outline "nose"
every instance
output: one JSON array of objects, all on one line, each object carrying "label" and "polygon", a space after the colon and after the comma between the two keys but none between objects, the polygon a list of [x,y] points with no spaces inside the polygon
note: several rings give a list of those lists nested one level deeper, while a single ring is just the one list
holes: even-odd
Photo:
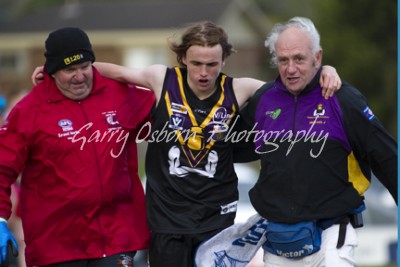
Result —
[{"label": "nose", "polygon": [[206,65],[202,65],[200,68],[200,75],[203,76],[207,76],[207,72],[208,74],[207,70],[207,66]]},{"label": "nose", "polygon": [[85,79],[84,72],[82,70],[78,69],[75,72],[73,77],[76,81],[81,82]]},{"label": "nose", "polygon": [[289,73],[293,73],[296,72],[297,68],[295,62],[291,60],[290,59],[288,65],[287,70]]}]

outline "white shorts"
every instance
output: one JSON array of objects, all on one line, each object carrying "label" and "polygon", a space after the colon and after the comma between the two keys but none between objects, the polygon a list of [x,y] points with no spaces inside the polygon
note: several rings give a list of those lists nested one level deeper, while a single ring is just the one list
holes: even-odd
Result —
[{"label": "white shorts", "polygon": [[339,232],[339,225],[335,224],[322,232],[322,242],[320,250],[313,254],[300,259],[290,259],[272,254],[268,252],[264,251],[264,267],[352,267],[356,266],[354,256],[354,252],[355,248],[358,244],[358,240],[356,231],[350,223],[347,225],[345,241],[344,245],[339,249],[336,248]]}]

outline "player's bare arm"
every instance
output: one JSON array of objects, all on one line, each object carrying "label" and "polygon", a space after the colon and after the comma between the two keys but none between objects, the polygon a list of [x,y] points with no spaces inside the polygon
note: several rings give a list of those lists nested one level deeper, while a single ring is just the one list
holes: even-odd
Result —
[{"label": "player's bare arm", "polygon": [[242,107],[255,93],[265,82],[266,81],[263,81],[251,78],[234,78],[233,81],[233,88],[239,107]]},{"label": "player's bare arm", "polygon": [[[116,64],[100,62],[96,62],[92,64],[103,76],[120,81],[125,83],[132,84],[150,89],[156,96],[157,103],[159,101],[166,72],[167,68],[165,65],[157,64],[144,68],[130,68]],[[32,83],[36,85],[43,80],[43,76],[44,66],[39,66],[35,68],[35,69],[31,77]]]},{"label": "player's bare arm", "polygon": [[157,64],[153,65],[143,68],[130,68],[123,66],[110,63],[99,62],[95,62],[94,65],[99,72],[104,76],[113,79],[126,83],[133,84],[147,88],[154,92],[156,96],[157,102],[158,102],[160,98],[164,80],[167,68],[165,65]]}]

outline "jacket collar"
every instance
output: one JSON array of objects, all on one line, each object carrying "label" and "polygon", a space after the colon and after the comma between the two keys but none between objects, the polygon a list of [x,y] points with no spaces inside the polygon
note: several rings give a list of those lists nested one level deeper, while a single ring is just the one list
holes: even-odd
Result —
[{"label": "jacket collar", "polygon": [[[322,69],[322,65],[318,70],[314,77],[308,85],[303,89],[299,95],[303,95],[308,93],[316,88],[320,88],[320,86],[319,82]],[[283,83],[280,76],[278,76],[275,81],[275,84],[278,89],[281,90],[285,91],[289,93],[289,92]]]}]

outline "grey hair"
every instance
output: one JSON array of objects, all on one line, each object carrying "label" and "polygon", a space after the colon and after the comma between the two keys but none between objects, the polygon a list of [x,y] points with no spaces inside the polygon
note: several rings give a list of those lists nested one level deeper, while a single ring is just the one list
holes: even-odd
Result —
[{"label": "grey hair", "polygon": [[279,23],[275,25],[272,29],[265,42],[265,46],[268,47],[271,55],[271,66],[277,66],[276,47],[276,43],[280,34],[287,29],[292,27],[296,27],[302,30],[309,35],[311,43],[311,49],[313,54],[317,53],[318,51],[322,49],[320,45],[320,36],[312,21],[310,19],[303,17],[293,17],[288,21],[284,23]]}]

